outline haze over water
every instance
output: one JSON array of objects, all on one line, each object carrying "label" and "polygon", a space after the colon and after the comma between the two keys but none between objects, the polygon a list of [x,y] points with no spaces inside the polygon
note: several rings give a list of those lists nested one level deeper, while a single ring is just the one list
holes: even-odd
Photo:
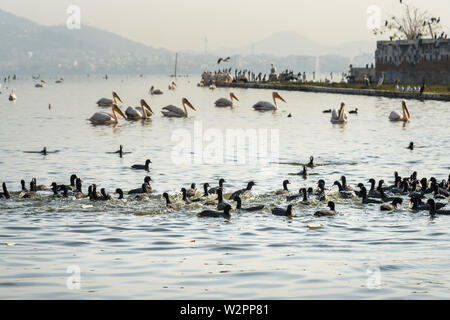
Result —
[{"label": "haze over water", "polygon": [[[440,216],[432,219],[427,212],[412,213],[405,198],[401,209],[392,213],[381,212],[378,205],[362,205],[357,201],[340,199],[332,183],[344,175],[352,186],[372,178],[392,184],[394,171],[405,177],[417,170],[419,177],[436,177],[439,181],[448,177],[450,166],[448,158],[450,141],[448,105],[444,102],[411,100],[407,102],[412,120],[405,125],[387,120],[391,110],[401,110],[401,100],[373,97],[279,91],[287,103],[280,102],[277,113],[258,113],[250,107],[259,100],[271,100],[272,91],[232,89],[239,99],[234,109],[214,107],[214,101],[221,97],[228,97],[230,89],[209,90],[197,87],[198,77],[179,78],[177,91],[166,90],[171,78],[111,76],[108,81],[93,77],[66,78],[65,84],[55,84],[49,77],[44,88],[34,88],[34,81],[23,79],[4,84],[0,98],[0,182],[6,182],[11,192],[20,190],[20,180],[36,177],[39,184],[69,183],[69,176],[75,172],[83,181],[84,192],[92,182],[112,193],[118,187],[127,190],[139,187],[146,173],[129,169],[132,164],[143,164],[148,157],[152,160],[150,175],[155,193],[148,202],[93,203],[94,208],[83,209],[82,205],[93,204],[89,200],[53,200],[48,192],[43,192],[41,200],[14,199],[0,202],[0,297],[16,299],[58,298],[241,299],[364,298],[449,298],[450,264],[448,258],[450,217]],[[243,207],[261,204],[286,207],[285,197],[275,195],[284,179],[289,179],[291,193],[297,193],[300,187],[315,187],[318,180],[323,178],[340,215],[330,218],[315,218],[313,214],[323,203],[307,206],[295,203],[295,217],[291,219],[273,216],[268,209],[255,213],[232,213],[231,220],[198,218],[196,214],[204,208],[197,204],[172,212],[166,209],[161,194],[168,191],[175,202],[180,199],[180,188],[195,182],[201,191],[204,181],[216,186],[219,178],[226,178],[225,194],[243,188],[251,179],[256,182],[252,196],[243,198]],[[218,129],[224,134],[228,128],[279,130],[279,163],[264,167],[254,163],[238,164],[235,155],[225,155],[225,164],[194,164],[183,166],[172,163],[172,152],[178,141],[171,140],[175,129],[185,129],[192,134],[196,123],[206,129]],[[97,107],[95,102],[102,97],[109,97],[114,89],[124,102],[121,108],[138,105],[140,99],[145,98],[155,113],[150,120],[133,122],[121,119],[118,126],[93,126],[88,120],[95,112],[111,110]],[[181,105],[181,97],[187,97],[198,111],[188,110],[188,119],[164,119],[159,111],[168,104]],[[346,127],[330,124],[330,114],[323,114],[321,110],[338,107],[345,100],[348,110],[358,108],[359,115],[350,115]],[[68,266],[77,265],[81,270],[81,290],[69,290],[66,286]],[[290,174],[299,172],[312,154],[319,166],[311,170],[307,179]],[[368,289],[371,273],[379,268],[380,279],[377,289]],[[60,152],[46,156],[23,153],[32,150],[39,151],[44,147]],[[130,153],[121,158],[108,152],[117,150],[120,144]],[[164,91],[162,96],[149,96],[148,91],[151,85]],[[19,98],[14,104],[6,100],[12,87]],[[321,228],[309,231],[307,223],[321,223]],[[411,140],[417,148],[413,152],[406,149]]]}]

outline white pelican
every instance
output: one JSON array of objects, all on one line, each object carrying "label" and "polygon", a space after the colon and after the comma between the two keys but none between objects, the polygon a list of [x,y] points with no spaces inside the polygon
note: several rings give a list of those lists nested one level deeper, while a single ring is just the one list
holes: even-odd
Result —
[{"label": "white pelican", "polygon": [[277,110],[277,104],[276,99],[280,99],[282,101],[286,103],[286,102],[277,92],[273,92],[273,94],[272,95],[274,104],[270,103],[271,102],[261,101],[258,102],[252,107],[256,110],[261,111],[272,111]]},{"label": "white pelican", "polygon": [[113,105],[113,104],[117,104],[117,100],[120,100],[118,101],[122,102],[121,98],[118,96],[116,92],[112,92],[113,100],[105,98],[103,98],[97,101],[98,106],[103,107],[109,107]]},{"label": "white pelican", "polygon": [[15,94],[14,90],[12,90],[11,94],[9,96],[9,101],[16,101],[17,99],[16,95]]},{"label": "white pelican", "polygon": [[231,91],[230,95],[230,99],[225,98],[221,98],[216,101],[215,102],[216,107],[233,107],[233,99],[237,100],[235,101],[239,101],[239,100]]},{"label": "white pelican", "polygon": [[44,85],[45,81],[43,80],[41,80],[39,84],[38,82],[35,86],[35,87],[42,88]]},{"label": "white pelican", "polygon": [[177,85],[172,81],[170,85],[169,86],[169,90],[175,90],[177,86]]},{"label": "white pelican", "polygon": [[407,108],[405,99],[402,102],[402,113],[398,111],[392,111],[389,116],[389,120],[394,121],[401,121],[408,122],[410,117],[410,114]]},{"label": "white pelican", "polygon": [[274,91],[272,94],[273,102],[273,104],[269,102],[265,101],[260,101],[256,103],[253,107],[255,110],[262,111],[274,111],[278,109],[277,100],[275,99],[280,99],[281,101],[286,102],[278,93]]},{"label": "white pelican", "polygon": [[120,115],[125,119],[127,119],[127,116],[120,110],[116,104],[112,104],[112,113],[100,112],[95,113],[89,120],[94,124],[98,125],[102,125],[117,124],[119,121],[119,119],[116,113],[116,112]]},{"label": "white pelican", "polygon": [[132,108],[134,107],[128,107],[125,112],[127,118],[133,120],[146,119],[151,116],[153,112],[150,107],[143,98],[140,102],[141,106],[142,107],[138,107]]},{"label": "white pelican", "polygon": [[163,91],[159,89],[154,89],[154,87],[153,85],[150,89],[151,96],[152,95],[159,95],[163,94]]},{"label": "white pelican", "polygon": [[330,121],[333,123],[346,123],[347,121],[348,116],[344,109],[345,109],[345,104],[343,101],[339,110],[333,109],[332,111],[332,115]]},{"label": "white pelican", "polygon": [[188,114],[187,113],[186,105],[187,105],[192,109],[196,111],[196,110],[189,101],[185,98],[183,98],[182,101],[182,105],[184,109],[184,110],[178,107],[171,105],[164,107],[162,112],[164,116],[169,117],[174,117],[183,118],[183,117],[187,118]]}]

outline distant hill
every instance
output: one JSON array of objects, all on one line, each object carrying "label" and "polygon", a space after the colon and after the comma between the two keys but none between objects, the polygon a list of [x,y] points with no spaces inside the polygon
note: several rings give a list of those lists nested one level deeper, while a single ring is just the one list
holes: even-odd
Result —
[{"label": "distant hill", "polygon": [[0,43],[4,44],[0,48],[1,66],[3,70],[14,70],[19,69],[23,72],[39,72],[43,73],[56,72],[101,72],[122,71],[126,69],[136,71],[140,70],[169,73],[168,67],[173,65],[173,55],[169,50],[157,49],[127,39],[110,32],[104,31],[94,27],[84,26],[78,30],[70,30],[65,26],[43,26],[4,11],[0,10]]},{"label": "distant hill", "polygon": [[[44,26],[1,10],[0,12],[0,72],[4,74],[84,74],[89,73],[166,74],[173,74],[175,53],[165,49],[159,49],[139,43],[94,27],[84,26],[79,30],[70,30],[64,26]],[[271,63],[275,63],[280,70],[288,69],[296,71],[314,71],[318,60],[321,72],[346,72],[350,63],[354,62],[371,63],[372,58],[375,44],[354,42],[333,47],[323,46],[294,32],[286,32],[277,34],[255,43],[255,54],[251,56],[251,46],[233,49],[224,48],[208,55],[192,52],[179,52],[178,74],[198,74],[202,71],[228,67],[243,69],[248,68],[255,72],[268,72]],[[233,56],[230,63],[217,65],[217,58],[224,54]],[[358,60],[349,58],[360,55]],[[371,55],[361,55],[369,51]]]},{"label": "distant hill", "polygon": [[255,54],[262,54],[278,56],[303,55],[314,56],[335,55],[339,55],[350,58],[363,54],[374,53],[376,46],[376,42],[362,41],[349,42],[334,46],[323,45],[315,41],[294,32],[282,32],[274,34],[260,41],[237,48],[229,48],[223,47],[213,52],[224,54],[244,55]]}]

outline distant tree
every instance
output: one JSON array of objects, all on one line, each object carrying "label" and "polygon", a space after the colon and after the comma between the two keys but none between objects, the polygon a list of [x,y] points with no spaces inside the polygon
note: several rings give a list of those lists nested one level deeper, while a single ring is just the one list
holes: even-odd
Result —
[{"label": "distant tree", "polygon": [[391,40],[414,40],[422,38],[441,38],[448,37],[443,33],[438,34],[442,29],[439,18],[432,17],[427,11],[424,11],[411,5],[402,4],[404,5],[404,13],[402,17],[392,16],[385,21],[382,27],[373,29],[373,33],[376,35],[388,34]]}]

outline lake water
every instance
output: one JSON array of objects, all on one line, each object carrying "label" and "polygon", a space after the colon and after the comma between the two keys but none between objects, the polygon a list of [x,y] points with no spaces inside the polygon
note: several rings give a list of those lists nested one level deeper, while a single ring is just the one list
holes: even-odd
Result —
[{"label": "lake water", "polygon": [[[401,110],[401,100],[372,97],[298,92],[279,92],[288,103],[280,102],[277,113],[253,111],[252,105],[259,100],[271,100],[271,91],[233,89],[239,100],[234,109],[214,107],[214,101],[229,94],[230,90],[223,88],[212,90],[196,87],[199,77],[179,78],[177,91],[168,91],[169,78],[112,76],[107,80],[93,77],[67,78],[64,84],[55,84],[56,77],[47,79],[45,88],[34,88],[35,81],[24,79],[4,83],[0,97],[0,182],[6,182],[10,191],[20,191],[20,180],[36,177],[39,184],[68,183],[73,172],[83,179],[84,192],[92,182],[112,193],[119,187],[125,190],[140,187],[146,172],[129,169],[131,165],[150,159],[154,193],[149,201],[108,202],[92,203],[88,200],[53,199],[50,192],[40,192],[41,200],[12,199],[0,202],[0,299],[95,299],[102,298],[155,299],[399,299],[450,298],[450,216],[431,218],[427,212],[412,213],[406,198],[401,208],[393,213],[380,212],[379,205],[361,205],[360,201],[340,199],[332,183],[344,174],[352,187],[373,177],[392,185],[394,171],[405,177],[417,170],[419,177],[446,179],[450,171],[449,103],[433,101],[407,101],[412,118],[409,124],[390,122],[387,117],[392,110]],[[219,178],[226,178],[225,194],[243,188],[251,180],[257,182],[251,195],[243,198],[243,207],[266,203],[267,208],[259,212],[233,213],[230,220],[196,217],[203,208],[200,204],[185,206],[175,212],[166,209],[161,194],[168,191],[174,203],[180,204],[180,188],[195,182],[201,191],[204,181],[217,186]],[[313,213],[327,204],[318,202],[308,206],[295,203],[295,218],[273,216],[269,209],[275,206],[287,207],[286,198],[273,194],[289,178],[291,192],[296,193],[300,187],[315,187],[319,179],[326,180],[328,196],[336,202],[337,216],[314,218]],[[87,119],[96,112],[109,110],[98,107],[95,102],[102,97],[110,97],[113,90],[123,99],[122,110],[145,98],[155,113],[150,120],[133,122],[121,119],[118,126],[93,126]],[[255,144],[241,144],[236,155],[226,147],[227,129],[254,129],[258,134],[258,161],[251,161]],[[168,104],[180,105],[182,96],[188,98],[198,111],[189,110],[187,119],[165,119],[159,111]],[[358,107],[359,115],[350,115],[346,126],[330,124],[330,114],[323,114],[321,110],[338,107],[345,100],[348,110]],[[296,175],[311,156],[321,165],[312,169],[306,179]],[[181,136],[192,144],[184,163],[174,150],[179,149]],[[264,160],[264,134],[274,138],[269,161]],[[44,148],[60,152],[45,156],[23,152]],[[165,92],[160,96],[149,96],[148,91],[151,84]],[[107,153],[117,150],[121,143],[129,153],[122,157]],[[7,100],[12,87],[19,98],[14,104]],[[210,149],[219,150],[219,156],[213,159],[206,157]],[[308,223],[321,224],[320,229],[308,229]],[[416,150],[405,149],[414,140]]]}]

